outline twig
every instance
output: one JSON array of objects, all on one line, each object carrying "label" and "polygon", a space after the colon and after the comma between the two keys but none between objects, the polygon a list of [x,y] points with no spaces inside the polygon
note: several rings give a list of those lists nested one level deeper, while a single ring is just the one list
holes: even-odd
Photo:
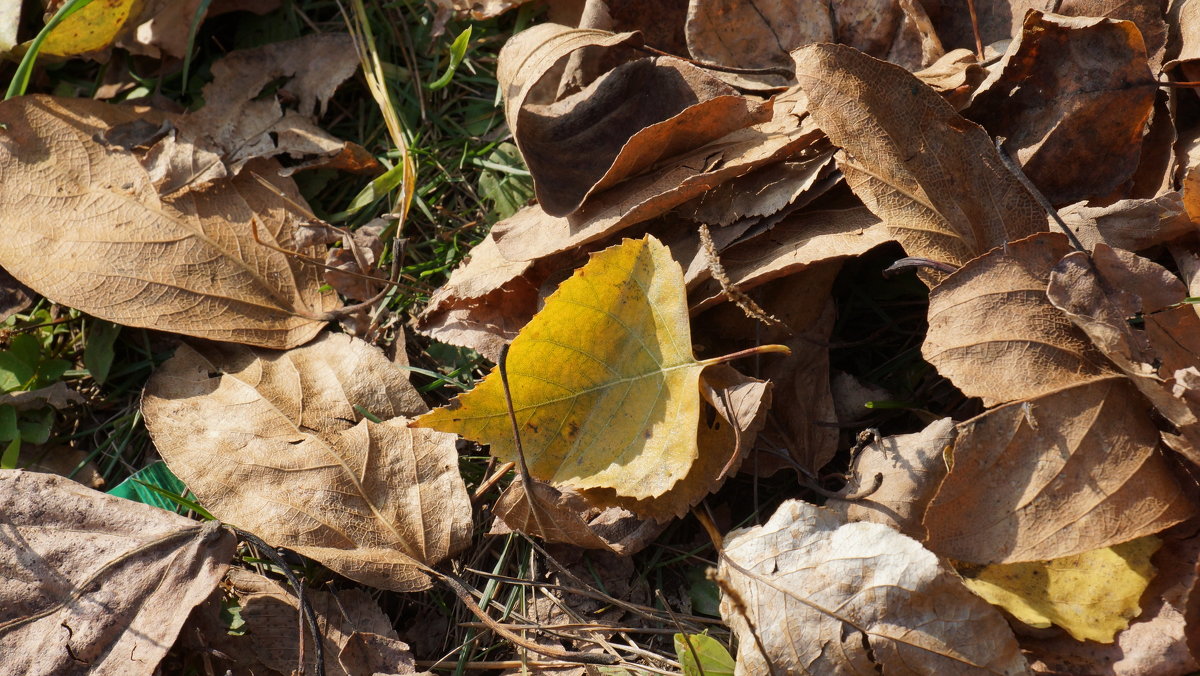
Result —
[{"label": "twig", "polygon": [[1025,174],[1021,168],[1002,146],[1006,139],[1002,137],[995,137],[995,144],[999,157],[1009,171],[1027,190],[1067,236],[1076,250],[1081,251],[1086,251],[1085,247],[1061,217],[1058,212],[1049,201]]}]

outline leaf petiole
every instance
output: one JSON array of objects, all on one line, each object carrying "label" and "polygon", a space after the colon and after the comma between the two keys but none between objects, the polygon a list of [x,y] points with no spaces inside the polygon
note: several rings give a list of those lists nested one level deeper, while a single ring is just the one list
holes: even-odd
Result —
[{"label": "leaf petiole", "polygon": [[756,346],[725,355],[696,362],[703,366],[725,363],[738,359],[754,355],[772,353],[778,353],[786,355],[790,355],[791,351],[789,347],[777,344],[770,344]]}]

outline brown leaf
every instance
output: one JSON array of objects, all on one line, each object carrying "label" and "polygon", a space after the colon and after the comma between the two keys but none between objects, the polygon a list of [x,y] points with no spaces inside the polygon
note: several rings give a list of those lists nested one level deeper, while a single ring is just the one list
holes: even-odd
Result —
[{"label": "brown leaf", "polygon": [[94,491],[55,475],[5,470],[0,471],[0,528],[5,546],[0,547],[0,564],[5,582],[0,587],[0,649],[6,672],[25,674],[122,674],[150,676],[173,643],[190,609],[204,600],[220,580],[234,553],[236,539],[217,522],[198,523],[172,513]]},{"label": "brown leaf", "polygon": [[128,21],[122,35],[115,44],[133,53],[159,59],[165,55],[179,59],[184,59],[190,46],[189,37],[194,22],[233,11],[248,11],[261,15],[273,11],[279,7],[281,0],[217,0],[206,6],[206,10],[200,18],[196,14],[204,0],[149,0],[142,3],[140,13]]},{"label": "brown leaf", "polygon": [[70,478],[79,483],[95,490],[102,490],[106,483],[96,464],[90,460],[91,454],[86,452],[61,445],[32,445],[24,442],[21,447],[17,467],[28,471],[48,473]]},{"label": "brown leaf", "polygon": [[916,77],[946,98],[956,110],[960,110],[968,105],[970,98],[976,89],[987,77],[988,71],[982,67],[973,51],[960,48],[947,53],[928,67],[913,73]]},{"label": "brown leaf", "polygon": [[1005,137],[1004,149],[1022,164],[1024,172],[1055,206],[1108,195],[1132,179],[1141,155],[1143,134],[1152,111],[1157,88],[1146,62],[1146,53],[1139,30],[1132,22],[1095,18],[1072,18],[1033,11],[1025,18],[1022,31],[963,114],[984,126],[992,136]]},{"label": "brown leaf", "polygon": [[[358,589],[348,589],[335,593],[306,589],[305,596],[313,608],[324,644],[325,673],[329,676],[357,676],[361,674],[388,676],[416,673],[412,656],[393,628],[389,619],[367,593]],[[292,591],[267,578],[242,569],[230,569],[229,581],[239,601],[247,630],[246,636],[233,638],[233,642],[250,643],[254,653],[265,667],[284,674],[292,673],[299,663],[300,647],[299,642],[303,640],[306,670],[315,668],[315,657],[310,634],[299,626],[299,602]]]},{"label": "brown leaf", "polygon": [[[160,455],[214,515],[256,534],[276,546],[286,546],[364,584],[403,592],[424,589],[431,584],[420,568],[433,565],[460,550],[469,541],[470,506],[458,468],[454,437],[425,430],[409,430],[403,417],[425,409],[403,373],[374,347],[344,335],[330,334],[309,345],[280,354],[233,346],[211,346],[200,352],[185,345],[152,376],[143,398],[143,413]],[[384,419],[383,424],[366,421],[355,406]]]},{"label": "brown leaf", "polygon": [[[634,42],[637,34],[620,34],[541,23],[510,40],[501,52],[497,77],[506,96],[505,112],[515,140],[532,175],[538,200],[547,214],[560,217],[574,212],[590,197],[665,160],[708,143],[731,132],[770,119],[771,107],[739,95],[735,90],[704,71],[681,60],[668,57],[641,58],[621,64],[587,84],[582,90],[561,97],[553,88],[560,74],[554,67],[573,52],[587,47],[624,49],[621,45]],[[637,95],[645,91],[656,92],[652,98]]]},{"label": "brown leaf", "polygon": [[798,161],[787,161],[762,167],[721,185],[676,208],[674,214],[711,227],[725,226],[746,218],[771,216],[800,201],[802,195],[809,201],[831,188],[831,176],[835,171],[832,160],[833,150],[829,149]]},{"label": "brown leaf", "polygon": [[526,3],[531,0],[433,0],[434,4],[442,10],[450,11],[465,15],[469,12],[472,19],[481,20],[492,18]]},{"label": "brown leaf", "polygon": [[812,45],[793,52],[800,84],[809,97],[809,112],[834,144],[845,149],[837,158],[851,188],[887,226],[909,255],[960,265],[998,245],[1046,229],[1046,216],[1032,197],[1004,167],[985,130],[957,115],[952,106],[905,70],[840,45]]},{"label": "brown leaf", "polygon": [[877,490],[864,497],[846,500],[832,499],[826,505],[848,522],[868,521],[889,526],[915,539],[925,540],[927,533],[922,523],[926,508],[935,495],[947,472],[945,455],[953,445],[958,432],[951,418],[943,418],[932,423],[919,433],[884,437],[865,447],[855,459],[851,468],[851,479],[841,493],[846,496],[861,494],[871,489],[879,481]]},{"label": "brown leaf", "polygon": [[1200,556],[1200,537],[1195,534],[1196,523],[1190,520],[1163,533],[1164,544],[1154,556],[1153,564],[1157,572],[1142,597],[1143,613],[1130,624],[1128,629],[1118,634],[1114,643],[1103,644],[1092,641],[1077,641],[1067,636],[1023,640],[1022,645],[1027,650],[1035,673],[1068,675],[1094,673],[1121,676],[1174,676],[1200,669],[1200,665],[1188,643],[1188,613],[1200,607],[1200,595],[1197,591],[1197,561]]},{"label": "brown leaf", "polygon": [[505,259],[515,262],[536,260],[608,237],[625,228],[651,219],[755,168],[803,155],[824,138],[810,121],[798,118],[792,110],[801,94],[793,91],[775,98],[774,115],[771,121],[738,130],[707,145],[673,159],[654,172],[631,179],[589,200],[582,209],[566,218],[553,218],[534,206],[525,216],[520,213],[495,225],[492,232],[501,253]]},{"label": "brown leaf", "polygon": [[1191,516],[1194,511],[1158,448],[1159,436],[1134,388],[1122,377],[1104,377],[995,409],[960,424],[951,469],[927,511],[924,524],[929,534],[927,545],[938,554],[960,561],[982,564],[1048,560],[1082,553],[1156,533]]},{"label": "brown leaf", "polygon": [[986,406],[1034,397],[1100,375],[1115,372],[1068,316],[1052,305],[1044,292],[1053,267],[1072,250],[1066,237],[1057,233],[1042,233],[998,248],[968,263],[930,291],[929,328],[922,349],[923,357],[967,395],[982,397]]},{"label": "brown leaf", "polygon": [[[738,243],[721,253],[720,258],[731,282],[743,292],[773,280],[795,274],[816,264],[862,254],[879,245],[891,240],[891,234],[878,218],[864,207],[829,210],[805,210],[788,217],[766,232]],[[692,312],[700,312],[724,300],[719,282],[710,279],[690,292]]]},{"label": "brown leaf", "polygon": [[33,390],[22,390],[10,392],[0,393],[0,405],[7,405],[21,411],[41,408],[47,406],[60,410],[85,404],[86,400],[78,391],[71,388],[64,381],[59,381],[47,386]]},{"label": "brown leaf", "polygon": [[726,538],[717,578],[722,587],[721,615],[739,638],[737,674],[861,673],[918,674],[1024,674],[1027,668],[1015,640],[1000,613],[966,589],[955,574],[916,541],[880,524],[847,523],[830,511],[795,500],[785,501],[765,525],[731,532]]},{"label": "brown leaf", "polygon": [[1194,231],[1194,227],[1185,207],[1182,193],[1171,190],[1152,199],[1130,199],[1117,201],[1107,206],[1099,207],[1088,206],[1086,201],[1065,207],[1058,212],[1086,249],[1091,250],[1100,242],[1114,248],[1139,251],[1176,239]]},{"label": "brown leaf", "polygon": [[356,300],[366,300],[374,297],[385,280],[378,273],[374,275],[378,282],[363,279],[361,275],[370,275],[374,273],[383,250],[383,243],[379,236],[387,227],[387,222],[382,219],[375,220],[354,230],[344,242],[345,248],[331,248],[326,257],[325,264],[338,269],[324,269],[324,281],[345,297]]},{"label": "brown leaf", "polygon": [[[0,140],[0,204],[4,205],[6,236],[0,243],[0,266],[49,299],[123,325],[154,328],[207,338],[285,349],[308,341],[324,326],[320,317],[338,304],[334,293],[321,293],[318,270],[253,241],[253,228],[263,240],[291,250],[291,226],[296,217],[279,197],[248,176],[216,183],[205,190],[161,198],[133,153],[99,145],[92,138],[112,126],[153,114],[149,110],[115,106],[82,99],[63,100],[34,95],[0,103],[0,119],[7,127]],[[275,178],[274,185],[294,200],[302,200],[291,181]],[[265,162],[256,168],[269,176],[274,165]],[[64,218],[74,223],[70,229],[61,228]],[[39,208],[28,209],[35,194]]]},{"label": "brown leaf", "polygon": [[11,276],[6,270],[0,267],[0,323],[6,320],[11,316],[24,310],[32,304],[33,300],[32,292],[24,285]]}]

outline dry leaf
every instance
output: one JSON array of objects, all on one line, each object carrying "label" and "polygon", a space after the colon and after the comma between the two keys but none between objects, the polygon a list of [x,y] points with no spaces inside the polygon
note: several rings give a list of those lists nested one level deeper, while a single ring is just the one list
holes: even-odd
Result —
[{"label": "dry leaf", "polygon": [[[547,214],[560,217],[574,212],[590,197],[671,157],[704,145],[731,132],[770,119],[771,106],[741,96],[735,90],[699,68],[672,57],[643,58],[624,62],[567,96],[556,95],[555,87],[562,72],[555,67],[578,49],[620,48],[627,43],[637,44],[637,34],[617,34],[542,23],[523,32],[507,42],[499,57],[498,79],[505,96],[505,112],[515,140],[532,175],[538,200]],[[639,95],[645,91],[656,92],[652,98]]]},{"label": "dry leaf", "polygon": [[61,445],[35,445],[23,443],[20,450],[17,467],[31,471],[48,473],[70,478],[74,481],[93,489],[102,490],[106,483],[96,464],[90,460],[91,454],[86,452]]},{"label": "dry leaf", "polygon": [[1042,628],[1057,624],[1079,641],[1089,640],[1101,643],[1112,643],[1117,633],[1126,629],[1131,619],[1141,614],[1139,600],[1156,572],[1149,559],[1161,545],[1161,540],[1152,535],[1132,541],[1055,560],[991,565],[978,570],[960,569],[967,587],[986,600],[1005,609],[1018,620],[1033,627]]},{"label": "dry leaf", "polygon": [[945,456],[954,443],[958,432],[952,419],[944,418],[932,423],[919,433],[885,437],[865,447],[854,460],[851,470],[851,479],[841,493],[846,496],[862,494],[878,484],[878,489],[863,497],[846,500],[831,498],[826,506],[850,522],[866,521],[886,525],[919,540],[924,540],[927,534],[922,523],[926,509],[948,472]]},{"label": "dry leaf", "polygon": [[[358,589],[348,589],[335,593],[306,589],[305,596],[313,608],[324,644],[325,673],[329,676],[357,676],[361,674],[388,676],[417,673],[406,644],[399,640],[390,620],[366,592]],[[269,579],[242,569],[230,569],[229,582],[239,603],[247,632],[244,637],[232,637],[226,640],[251,644],[253,652],[264,666],[282,674],[292,673],[299,663],[300,641],[304,641],[305,669],[315,669],[315,658],[310,633],[299,626],[299,602],[292,591]]]},{"label": "dry leaf", "polygon": [[795,500],[785,501],[765,525],[733,531],[726,537],[717,578],[722,587],[721,615],[740,639],[736,674],[852,674],[881,672],[892,674],[1024,674],[1027,668],[1011,632],[999,613],[963,587],[959,579],[916,541],[880,524],[846,523],[830,511]]},{"label": "dry leaf", "polygon": [[1059,214],[1087,250],[1094,249],[1099,242],[1115,248],[1133,251],[1140,251],[1181,237],[1194,231],[1194,227],[1184,203],[1183,195],[1177,191],[1169,191],[1151,199],[1126,199],[1101,207],[1090,206],[1085,201],[1059,209]]},{"label": "dry leaf", "polygon": [[928,67],[914,73],[920,80],[942,95],[958,111],[967,106],[976,88],[986,79],[988,72],[979,62],[974,52],[967,49],[957,49],[947,53]]},{"label": "dry leaf", "polygon": [[[84,6],[65,19],[49,34],[41,45],[39,54],[58,56],[73,56],[102,50],[109,46],[121,31],[132,14],[139,9],[139,0],[110,0],[101,3]],[[48,20],[58,9],[48,7],[46,19]]]},{"label": "dry leaf", "polygon": [[524,4],[530,0],[433,0],[434,4],[443,10],[464,14],[469,12],[471,17],[476,20],[482,20],[492,18]]},{"label": "dry leaf", "polygon": [[[469,540],[471,517],[465,487],[458,473],[454,437],[428,431],[407,429],[403,417],[425,409],[404,372],[392,365],[378,349],[344,335],[329,334],[309,345],[280,354],[233,346],[211,346],[200,352],[185,345],[152,376],[143,398],[143,414],[161,456],[215,516],[260,536],[273,545],[288,547],[364,584],[399,591],[421,590],[431,584],[420,568],[433,565],[459,551]],[[364,419],[356,407],[385,420],[377,424]]]},{"label": "dry leaf", "polygon": [[[323,327],[322,315],[337,305],[336,294],[321,292],[318,270],[253,241],[253,228],[263,240],[290,250],[293,214],[278,196],[247,176],[214,184],[207,190],[160,198],[133,152],[95,143],[93,136],[142,116],[155,117],[151,111],[84,100],[29,96],[0,103],[0,120],[7,128],[0,137],[0,198],[7,235],[0,243],[0,265],[45,297],[115,323],[172,331],[200,337],[284,348],[305,343]],[[302,200],[291,181],[275,178],[275,186],[296,201]],[[269,177],[272,164],[263,164],[257,168]],[[65,218],[74,224],[69,230],[61,227]]]},{"label": "dry leaf", "polygon": [[813,45],[793,52],[800,84],[809,97],[809,110],[817,125],[828,134],[832,142],[845,150],[837,158],[851,188],[884,222],[909,255],[960,265],[996,246],[1046,229],[1046,216],[1033,198],[1003,165],[986,131],[956,114],[952,106],[908,72],[841,45]]},{"label": "dry leaf", "polygon": [[1104,197],[1130,181],[1141,157],[1143,135],[1154,104],[1157,87],[1148,68],[1141,34],[1132,22],[1093,18],[1073,18],[1034,11],[1027,15],[1020,35],[981,87],[964,115],[984,126],[992,136],[1005,137],[1004,149],[1021,164],[1025,173],[1053,204],[1060,205],[1084,199]]},{"label": "dry leaf", "polygon": [[832,160],[833,152],[831,148],[800,161],[786,161],[761,167],[721,185],[676,208],[674,214],[711,227],[729,225],[741,219],[770,216],[800,202],[800,206],[828,190],[832,183],[831,176],[835,171]]},{"label": "dry leaf", "polygon": [[223,575],[234,552],[236,539],[217,522],[199,523],[169,512],[100,493],[58,476],[3,469],[0,473],[0,530],[5,544],[0,549],[0,648],[6,673],[33,675],[112,674],[151,676],[176,638],[189,610],[206,599]]},{"label": "dry leaf", "polygon": [[1044,293],[1053,267],[1072,250],[1066,237],[1057,233],[1043,233],[1000,247],[968,263],[930,291],[929,328],[921,351],[924,358],[968,396],[982,397],[986,406],[1034,397],[1099,375],[1115,373],[1112,368],[1067,315],[1052,305]]},{"label": "dry leaf", "polygon": [[[511,395],[531,476],[555,485],[613,494],[594,505],[621,505],[641,515],[662,518],[684,512],[691,505],[678,502],[669,493],[677,490],[699,499],[713,487],[709,483],[690,485],[679,483],[693,471],[700,453],[695,431],[700,415],[700,375],[709,363],[694,360],[681,271],[664,246],[652,237],[625,242],[593,255],[591,261],[562,284],[513,342],[508,361]],[[471,391],[456,398],[450,405],[420,417],[413,425],[455,433],[490,446],[492,455],[507,462],[517,459],[498,367]]]},{"label": "dry leaf", "polygon": [[949,472],[926,513],[927,546],[940,555],[964,562],[987,564],[1057,559],[1121,543],[1160,531],[1191,516],[1194,510],[1158,447],[1159,435],[1131,384],[1122,377],[1104,377],[994,409],[960,424]]},{"label": "dry leaf", "polygon": [[[146,55],[158,60],[165,55],[183,60],[189,47],[189,36],[193,22],[233,11],[247,11],[261,15],[273,11],[279,7],[281,0],[218,0],[207,4],[202,0],[142,0],[140,13],[127,23],[127,28],[115,44],[134,54]],[[205,9],[203,15],[197,19],[197,11],[203,4]]]}]

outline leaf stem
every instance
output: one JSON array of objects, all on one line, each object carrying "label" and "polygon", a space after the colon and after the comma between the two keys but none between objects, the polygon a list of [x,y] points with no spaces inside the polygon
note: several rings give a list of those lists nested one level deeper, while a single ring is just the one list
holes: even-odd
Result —
[{"label": "leaf stem", "polygon": [[752,347],[722,356],[699,361],[702,366],[707,366],[724,363],[749,356],[768,353],[779,353],[787,355],[791,354],[790,348],[786,346],[777,344],[769,344]]}]

